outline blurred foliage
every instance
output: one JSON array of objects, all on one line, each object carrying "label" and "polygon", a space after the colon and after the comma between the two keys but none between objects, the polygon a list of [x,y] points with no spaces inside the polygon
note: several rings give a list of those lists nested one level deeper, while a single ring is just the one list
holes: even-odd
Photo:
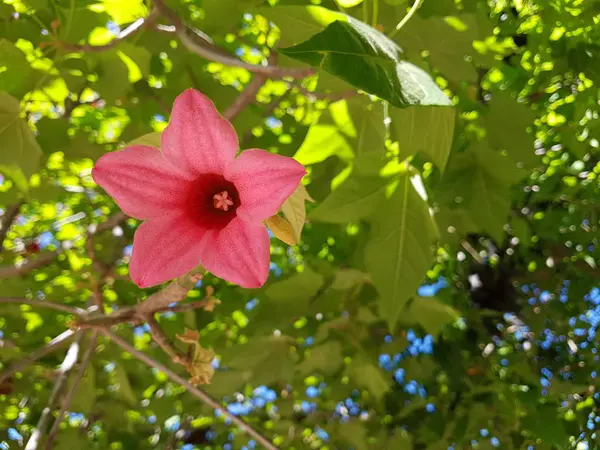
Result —
[{"label": "blurred foliage", "polygon": [[[207,46],[261,66],[277,51],[281,67],[315,68],[315,75],[294,79],[270,78],[233,122],[243,148],[262,148],[294,157],[307,166],[306,191],[299,191],[283,212],[293,223],[283,231],[287,240],[297,241],[307,208],[307,220],[298,246],[272,239],[270,281],[260,290],[244,290],[209,276],[189,292],[187,302],[211,297],[210,307],[157,314],[157,322],[181,353],[186,351],[185,330],[198,330],[195,352],[217,356],[212,383],[203,389],[282,449],[600,449],[597,383],[598,344],[595,333],[600,322],[599,257],[600,2],[592,0],[426,0],[400,30],[395,29],[413,4],[406,0],[171,0],[167,5],[188,25],[206,34]],[[86,308],[94,298],[106,314],[137,303],[154,290],[140,290],[129,280],[127,269],[136,222],[132,218],[91,233],[119,209],[93,182],[89,173],[97,157],[166,126],[173,98],[190,86],[206,93],[223,113],[255,75],[245,69],[212,62],[189,50],[173,31],[171,18],[155,13],[151,0],[3,0],[0,4],[0,204],[1,210],[0,295]],[[94,350],[53,444],[55,449],[254,448],[260,445],[182,388],[102,337],[86,335],[80,346]],[[40,358],[0,383],[0,448],[23,448],[49,401],[67,351],[63,347]],[[0,302],[0,372],[27,357],[69,328],[74,317],[60,310]],[[124,323],[112,329],[155,360],[178,369],[150,336],[148,325]],[[145,16],[149,19],[127,37],[120,33]],[[78,372],[73,370],[66,384],[69,390]],[[213,371],[203,365],[200,379]]]}]

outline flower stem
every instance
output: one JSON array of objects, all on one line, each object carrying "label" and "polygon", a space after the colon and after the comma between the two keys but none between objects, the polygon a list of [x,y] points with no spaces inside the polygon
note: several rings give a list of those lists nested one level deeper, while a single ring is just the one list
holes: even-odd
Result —
[{"label": "flower stem", "polygon": [[395,28],[389,36],[391,38],[397,34],[397,32],[401,30],[404,25],[409,21],[416,12],[421,4],[423,3],[423,0],[415,0],[410,10],[402,20],[397,24]]},{"label": "flower stem", "polygon": [[373,0],[373,8],[372,27],[375,28],[376,28],[378,21],[378,20],[379,0]]}]

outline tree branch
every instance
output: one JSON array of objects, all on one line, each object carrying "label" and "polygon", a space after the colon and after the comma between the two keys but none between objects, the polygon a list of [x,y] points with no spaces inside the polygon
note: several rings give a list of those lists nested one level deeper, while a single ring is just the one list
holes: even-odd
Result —
[{"label": "tree branch", "polygon": [[29,440],[26,445],[25,450],[36,450],[40,442],[41,435],[45,432],[52,413],[53,408],[66,383],[70,370],[76,363],[79,351],[79,346],[83,335],[80,333],[77,337],[76,341],[72,343],[67,353],[59,370],[60,374],[56,381],[47,405],[44,409],[40,418]]},{"label": "tree branch", "polygon": [[242,420],[230,413],[215,400],[206,393],[191,384],[184,378],[160,363],[134,348],[132,345],[117,335],[106,329],[100,329],[104,334],[125,351],[151,367],[157,369],[162,372],[172,381],[177,383],[186,388],[188,392],[196,397],[210,407],[219,411],[236,425],[248,433],[254,439],[269,450],[277,450],[277,448],[266,438]]},{"label": "tree branch", "polygon": [[16,373],[21,372],[24,368],[59,349],[63,346],[74,336],[76,332],[72,330],[67,330],[52,340],[43,347],[30,354],[25,358],[15,363],[4,372],[0,374],[0,383],[1,383]]},{"label": "tree branch", "polygon": [[5,297],[0,297],[0,304],[25,304],[43,308],[54,309],[54,310],[80,316],[86,314],[87,312],[80,308],[73,308],[69,306],[58,303],[51,302],[42,300],[21,298]]},{"label": "tree branch", "polygon": [[0,220],[0,251],[4,251],[4,241],[6,237],[7,233],[13,222],[18,215],[23,202],[7,206]]},{"label": "tree branch", "polygon": [[157,321],[156,321],[152,315],[149,315],[144,318],[148,325],[150,329],[150,333],[153,340],[171,359],[174,362],[179,362],[187,360],[187,356],[183,354],[176,350],[174,346],[170,341],[168,337],[161,328]]},{"label": "tree branch", "polygon": [[256,74],[237,97],[231,105],[224,111],[223,115],[227,120],[231,121],[237,117],[246,107],[255,101],[257,93],[266,82],[268,78],[264,75],[260,74]]},{"label": "tree branch", "polygon": [[194,288],[195,284],[203,278],[204,268],[198,268],[178,278],[172,282],[166,287],[151,295],[144,301],[138,304],[135,308],[135,315],[138,317],[143,317],[156,311],[169,307],[170,304],[179,302],[185,299],[189,291]]},{"label": "tree branch", "polygon": [[138,19],[122,31],[119,34],[116,38],[104,45],[93,45],[83,44],[83,45],[60,42],[55,42],[55,45],[66,50],[76,52],[103,52],[112,49],[124,40],[133,36],[146,27],[153,25],[158,15],[158,11],[154,8],[147,17]]},{"label": "tree branch", "polygon": [[248,63],[228,54],[221,49],[217,47],[205,36],[197,30],[188,28],[182,19],[161,0],[154,0],[155,7],[166,17],[170,20],[175,29],[175,32],[184,46],[190,51],[208,60],[223,64],[229,66],[243,68],[249,71],[257,74],[261,74],[269,78],[282,78],[286,77],[297,78],[303,78],[315,74],[316,70],[312,68],[305,69],[285,68],[275,65],[257,65]]},{"label": "tree branch", "polygon": [[78,389],[79,385],[85,374],[87,368],[95,352],[97,339],[99,334],[98,330],[94,330],[92,333],[89,345],[84,355],[76,376],[73,382],[65,396],[60,410],[57,417],[54,422],[50,431],[48,437],[45,447],[46,450],[50,450],[52,448],[54,440],[58,432],[62,421],[73,400],[73,398]]}]

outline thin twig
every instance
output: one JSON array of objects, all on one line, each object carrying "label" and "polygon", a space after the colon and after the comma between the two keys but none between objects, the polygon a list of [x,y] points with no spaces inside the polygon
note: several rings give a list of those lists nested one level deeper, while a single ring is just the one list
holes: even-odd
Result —
[{"label": "thin twig", "polygon": [[6,237],[7,233],[13,222],[18,215],[23,202],[19,202],[19,203],[7,206],[0,220],[0,251],[4,251],[4,241]]},{"label": "thin twig", "polygon": [[0,383],[1,383],[16,373],[20,372],[25,368],[42,358],[54,352],[63,346],[75,335],[75,331],[71,330],[67,330],[52,340],[43,347],[30,354],[25,358],[17,362],[0,374]]},{"label": "thin twig", "polygon": [[87,368],[95,352],[97,339],[99,334],[98,330],[94,330],[91,335],[89,346],[84,355],[76,376],[68,391],[65,395],[61,408],[56,419],[55,420],[49,433],[45,448],[47,450],[51,450],[55,438],[60,429],[60,425],[73,400],[74,396],[78,389],[79,385],[85,374]]},{"label": "thin twig", "polygon": [[0,304],[25,304],[33,306],[57,310],[58,311],[80,316],[86,314],[87,312],[80,308],[73,308],[69,306],[63,304],[42,300],[21,298],[15,297],[0,297]]},{"label": "thin twig", "polygon": [[390,33],[389,37],[391,38],[395,36],[405,25],[412,17],[416,12],[423,1],[424,0],[414,0],[414,2],[411,8],[404,18],[397,24],[394,30]]},{"label": "thin twig", "polygon": [[134,22],[122,31],[119,34],[116,38],[106,44],[100,45],[76,44],[60,42],[56,42],[55,45],[66,50],[76,52],[103,52],[112,49],[124,40],[133,36],[143,29],[153,24],[158,15],[158,10],[153,9],[146,18],[140,18]]},{"label": "thin twig", "polygon": [[287,77],[294,78],[303,78],[315,74],[316,70],[312,68],[307,69],[285,68],[275,65],[258,65],[245,62],[225,52],[221,49],[217,47],[199,31],[194,29],[190,29],[178,15],[166,5],[163,0],[154,0],[154,3],[158,10],[170,20],[182,44],[190,51],[208,60],[216,62],[227,66],[243,68],[251,72],[275,79]]},{"label": "thin twig", "polygon": [[[138,322],[144,320],[138,316],[136,307],[118,309],[112,314],[93,317],[84,319],[78,322],[75,327],[80,329],[104,327],[109,327],[123,323],[130,322]],[[158,308],[151,314],[158,313],[169,312],[176,313],[205,308],[214,303],[215,299],[205,299],[202,300]]]},{"label": "thin twig", "polygon": [[277,448],[266,438],[244,421],[230,413],[224,408],[214,399],[206,393],[191,384],[184,378],[172,370],[151,358],[144,353],[136,349],[126,341],[117,335],[106,329],[101,329],[102,332],[125,351],[146,364],[162,372],[172,381],[177,383],[186,388],[188,392],[196,397],[210,407],[219,411],[236,425],[248,433],[254,439],[269,450],[277,450]]},{"label": "thin twig", "polygon": [[60,254],[60,250],[56,250],[39,254],[35,259],[28,260],[27,262],[19,266],[8,266],[0,267],[0,279],[10,278],[27,274],[34,270],[44,266],[50,263]]},{"label": "thin twig", "polygon": [[237,97],[231,105],[224,111],[223,115],[227,120],[231,121],[237,117],[247,106],[254,102],[259,91],[266,82],[268,78],[264,75],[260,74],[256,74]]},{"label": "thin twig", "polygon": [[177,351],[173,344],[170,341],[168,337],[161,328],[157,321],[156,321],[152,315],[149,315],[144,318],[149,327],[151,336],[153,340],[171,359],[174,362],[182,361],[186,360],[186,355]]},{"label": "thin twig", "polygon": [[473,258],[476,261],[480,264],[484,263],[483,259],[479,254],[472,246],[468,241],[462,239],[461,244],[461,245]]},{"label": "thin twig", "polygon": [[67,353],[59,370],[60,374],[56,380],[49,400],[47,405],[44,409],[40,418],[31,436],[26,445],[25,450],[36,450],[40,442],[42,434],[45,433],[48,423],[51,417],[54,406],[62,392],[68,378],[71,369],[75,364],[77,360],[79,351],[79,346],[83,335],[81,332],[77,337],[76,341],[72,343]]}]

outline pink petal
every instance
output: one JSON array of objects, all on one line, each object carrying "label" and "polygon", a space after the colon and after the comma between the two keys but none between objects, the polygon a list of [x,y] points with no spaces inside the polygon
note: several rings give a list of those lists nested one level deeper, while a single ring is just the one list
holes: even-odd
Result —
[{"label": "pink petal", "polygon": [[95,182],[103,188],[117,203],[126,214],[139,219],[146,219],[162,215],[166,212],[178,208],[184,200],[183,193],[190,178],[167,161],[158,149],[147,146],[136,145],[121,150],[104,154],[96,163],[92,171],[92,176]]},{"label": "pink petal", "polygon": [[227,170],[225,177],[233,183],[239,191],[241,205],[236,211],[238,215],[255,220],[263,220],[277,213],[282,204],[295,190],[306,172],[303,166],[292,158],[269,153],[263,150],[253,149],[243,151],[240,155]]},{"label": "pink petal", "polygon": [[207,234],[205,230],[199,227],[192,221],[182,216],[175,215],[151,219],[141,224],[136,231],[134,238],[133,251],[129,269],[132,280],[140,287],[144,288],[160,284],[185,274],[200,264],[200,256],[205,246]]},{"label": "pink petal", "polygon": [[270,241],[266,227],[260,224],[252,224],[236,216],[224,229],[210,231],[201,259],[204,268],[216,276],[245,288],[258,288],[266,282],[268,275],[270,260]]},{"label": "pink petal", "polygon": [[161,149],[164,154],[173,164],[191,174],[210,173],[222,174],[225,168],[234,158],[239,146],[237,135],[232,125],[219,114],[212,101],[196,90],[188,89],[178,96],[174,103],[170,123],[162,134]]}]

